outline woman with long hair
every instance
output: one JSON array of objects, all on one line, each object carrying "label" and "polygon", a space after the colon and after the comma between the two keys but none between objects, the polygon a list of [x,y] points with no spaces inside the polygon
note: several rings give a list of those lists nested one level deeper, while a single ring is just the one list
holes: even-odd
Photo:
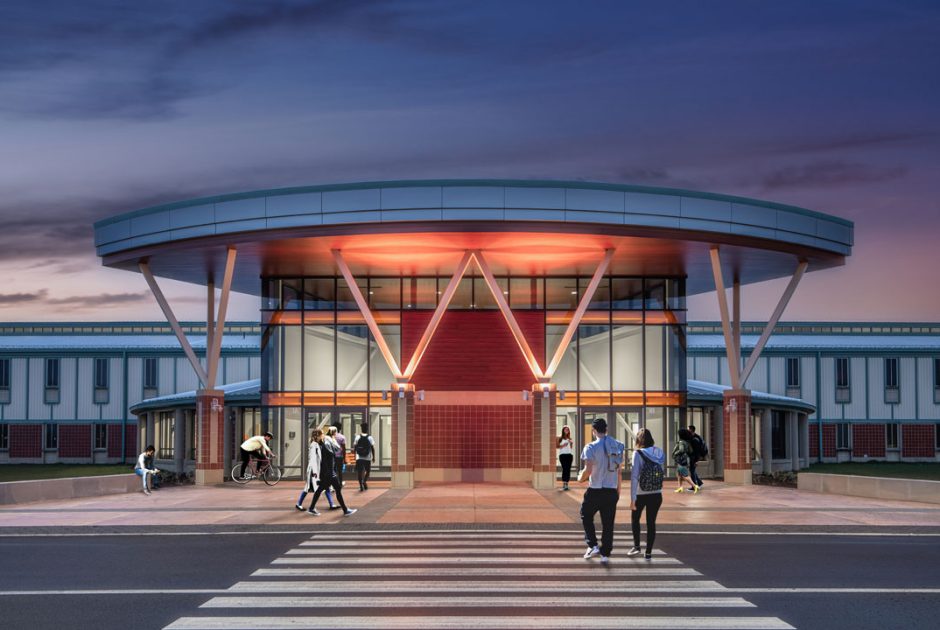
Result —
[{"label": "woman with long hair", "polygon": [[679,440],[676,443],[672,455],[676,464],[677,478],[677,484],[676,493],[681,493],[685,491],[683,487],[683,480],[687,481],[693,493],[697,494],[700,488],[691,480],[690,464],[693,451],[690,444],[691,434],[687,429],[683,428],[678,431]]},{"label": "woman with long hair", "polygon": [[562,490],[568,491],[569,487],[571,468],[573,460],[573,441],[571,437],[569,426],[563,426],[561,433],[557,440],[558,456],[562,471],[562,479],[563,485]]},{"label": "woman with long hair", "polygon": [[664,452],[656,446],[651,432],[644,428],[637,431],[631,474],[631,521],[634,547],[626,555],[631,556],[641,554],[640,539],[640,519],[645,508],[647,531],[645,556],[647,560],[651,559],[656,533],[656,519],[662,503],[662,483],[664,476],[666,458]]},{"label": "woman with long hair", "polygon": [[[303,502],[308,493],[316,492],[320,483],[320,470],[322,462],[322,455],[320,443],[322,440],[323,431],[319,429],[312,430],[308,453],[308,462],[305,485],[294,507],[300,511],[304,511]],[[331,491],[328,487],[325,492],[331,509],[334,507]]]},{"label": "woman with long hair", "polygon": [[342,495],[342,487],[336,474],[336,454],[338,447],[332,438],[321,433],[317,436],[321,454],[321,462],[319,476],[319,483],[314,493],[308,513],[314,516],[319,516],[320,514],[315,507],[321,493],[332,487],[339,504],[343,511],[344,516],[349,516],[358,510],[347,508]]}]

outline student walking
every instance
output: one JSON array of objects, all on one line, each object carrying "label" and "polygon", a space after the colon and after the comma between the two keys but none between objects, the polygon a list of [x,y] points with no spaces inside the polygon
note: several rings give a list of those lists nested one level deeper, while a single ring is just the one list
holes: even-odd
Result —
[{"label": "student walking", "polygon": [[676,493],[681,493],[685,491],[683,487],[683,480],[689,483],[691,491],[696,494],[699,492],[699,487],[691,480],[689,467],[692,448],[689,443],[691,436],[688,429],[679,429],[679,439],[675,445],[672,453],[674,461],[676,465],[677,477],[677,484]]},{"label": "student walking", "polygon": [[327,435],[319,434],[316,438],[320,447],[321,457],[321,463],[319,477],[319,483],[314,493],[308,513],[314,516],[319,516],[320,512],[315,507],[320,494],[332,486],[340,506],[343,510],[344,516],[349,516],[358,510],[347,508],[342,495],[342,487],[335,473],[336,453],[338,449],[333,440]]},{"label": "student walking", "polygon": [[[595,440],[584,448],[581,458],[583,466],[576,479],[580,482],[587,478],[590,484],[585,492],[581,508],[581,517],[585,535],[585,541],[588,548],[583,557],[588,560],[600,554],[601,563],[607,564],[612,550],[616,507],[620,494],[622,479],[621,471],[623,463],[624,444],[607,436],[607,423],[602,417],[593,422],[592,431]],[[600,547],[598,545],[594,521],[594,516],[600,511],[602,526],[602,535]]]},{"label": "student walking", "polygon": [[371,466],[375,461],[375,443],[373,438],[369,434],[369,428],[367,423],[362,423],[360,427],[360,432],[357,436],[354,444],[357,478],[359,483],[360,491],[365,491],[369,489],[367,483],[371,470]]},{"label": "student walking", "polygon": [[570,434],[570,428],[564,425],[560,436],[557,441],[558,456],[562,471],[562,481],[563,485],[562,490],[569,491],[570,474],[573,461],[573,441]]},{"label": "student walking", "polygon": [[662,494],[662,485],[665,474],[666,457],[664,452],[656,446],[651,432],[646,428],[638,430],[631,472],[631,523],[633,539],[633,546],[627,555],[634,556],[641,553],[640,532],[640,520],[644,510],[646,510],[646,540],[645,559],[651,560],[656,533],[656,518],[663,501]]},{"label": "student walking", "polygon": [[708,455],[708,448],[703,438],[696,433],[696,429],[694,425],[689,425],[688,429],[690,434],[690,438],[689,443],[692,449],[692,453],[690,460],[689,470],[691,479],[695,485],[701,488],[703,483],[696,470],[697,463],[705,459]]},{"label": "student walking", "polygon": [[[308,464],[306,472],[306,481],[304,486],[295,505],[296,510],[304,511],[303,502],[308,493],[316,492],[320,479],[319,475],[322,462],[321,446],[318,440],[323,438],[321,429],[316,429],[311,434],[311,438],[308,453]],[[326,488],[325,492],[330,508],[334,510],[334,504],[330,488]]]},{"label": "student walking", "polygon": [[338,447],[336,466],[336,474],[341,486],[345,486],[345,482],[343,476],[346,466],[347,441],[345,436],[343,435],[339,426],[332,426],[329,433]]},{"label": "student walking", "polygon": [[151,481],[153,476],[160,472],[159,470],[153,467],[153,461],[155,453],[155,447],[149,444],[139,456],[135,468],[135,474],[142,477],[142,490],[144,494],[149,495],[151,494],[149,481]]}]

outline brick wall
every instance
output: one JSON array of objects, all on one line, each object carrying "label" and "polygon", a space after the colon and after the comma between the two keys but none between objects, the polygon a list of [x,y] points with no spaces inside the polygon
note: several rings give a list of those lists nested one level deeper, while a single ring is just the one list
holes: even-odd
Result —
[{"label": "brick wall", "polygon": [[[836,458],[836,426],[832,424],[823,424],[823,458]],[[808,427],[810,458],[819,458],[819,434],[817,424],[810,423]]]},{"label": "brick wall", "polygon": [[[532,421],[531,440],[532,448],[532,468],[534,472],[555,472],[557,459],[556,448],[558,431],[556,425],[556,395],[553,391],[547,399],[535,393],[532,399],[533,403],[531,407]],[[542,411],[544,406],[548,406],[548,428],[547,459],[544,464],[541,460],[542,440]]]},{"label": "brick wall", "polygon": [[[108,430],[108,448],[107,450],[109,458],[121,458],[121,440],[122,424],[111,424]],[[137,428],[135,424],[128,424],[126,428],[127,432],[126,436],[125,451],[125,457],[130,458],[136,458],[139,453],[136,436],[137,436]]]},{"label": "brick wall", "polygon": [[[505,320],[499,311],[446,311],[432,339],[412,380],[417,389],[436,390],[470,390],[497,391],[528,390],[534,382],[534,378]],[[528,344],[540,364],[544,364],[544,313],[537,311],[513,311]],[[406,365],[432,317],[432,312],[406,312],[402,312],[402,363]]]},{"label": "brick wall", "polygon": [[870,457],[881,458],[885,457],[885,424],[853,424],[852,429],[853,457]]},{"label": "brick wall", "polygon": [[936,456],[935,441],[935,428],[933,424],[927,425],[903,424],[901,427],[901,444],[903,457],[922,458],[932,458]]},{"label": "brick wall", "polygon": [[494,468],[532,468],[532,405],[426,405],[416,404],[414,408],[414,460],[416,468],[446,468],[469,469]]},{"label": "brick wall", "polygon": [[9,427],[9,458],[40,458],[42,455],[42,447],[43,427],[39,424],[28,425],[12,424]]},{"label": "brick wall", "polygon": [[66,458],[91,458],[91,453],[92,427],[88,424],[81,424],[77,425],[69,424],[60,424],[59,429],[58,452],[59,457]]}]

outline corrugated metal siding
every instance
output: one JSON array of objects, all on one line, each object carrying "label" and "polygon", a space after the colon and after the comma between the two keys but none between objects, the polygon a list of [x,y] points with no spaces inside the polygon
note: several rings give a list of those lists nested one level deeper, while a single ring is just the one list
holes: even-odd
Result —
[{"label": "corrugated metal siding", "polygon": [[916,414],[915,393],[915,358],[911,357],[901,357],[899,360],[899,373],[900,401],[898,405],[895,405],[894,416],[895,420],[913,420]]},{"label": "corrugated metal siding", "polygon": [[260,378],[261,374],[261,358],[256,356],[249,358],[249,379],[256,379]]},{"label": "corrugated metal siding", "polygon": [[695,370],[695,379],[698,380],[714,383],[718,382],[717,362],[715,357],[707,356],[697,357],[693,359],[696,365]]},{"label": "corrugated metal siding", "polygon": [[748,389],[762,391],[770,393],[767,389],[767,357],[761,357],[758,361],[744,386]]},{"label": "corrugated metal siding", "polygon": [[128,357],[127,397],[128,396],[129,407],[141,401],[143,397],[143,358],[139,357]]},{"label": "corrugated metal siding", "polygon": [[10,364],[10,387],[11,404],[6,405],[3,413],[6,420],[21,420],[25,418],[26,412],[26,403],[28,396],[26,389],[27,383],[27,368],[28,360],[25,358],[12,358]]},{"label": "corrugated metal siding", "polygon": [[126,415],[130,416],[123,398],[123,359],[120,357],[115,357],[110,359],[111,386],[108,404],[102,406],[102,415],[103,419],[122,419]]},{"label": "corrugated metal siding", "polygon": [[[94,359],[90,358],[80,358],[78,366],[78,407],[77,414],[80,419],[86,419],[93,420],[99,418],[99,411],[98,406],[93,403],[93,381]],[[111,374],[111,379],[112,391],[115,386],[120,385],[120,374]]]},{"label": "corrugated metal siding", "polygon": [[884,362],[882,358],[876,357],[869,357],[865,359],[867,361],[869,376],[868,382],[869,412],[869,419],[876,419],[883,420],[892,418],[892,409],[893,405],[889,405],[884,402]]},{"label": "corrugated metal siding", "polygon": [[44,421],[49,419],[49,410],[44,401],[44,369],[45,363],[43,358],[30,358],[28,367],[29,373],[29,419]]},{"label": "corrugated metal siding", "polygon": [[52,416],[54,420],[67,420],[74,419],[76,410],[75,401],[77,382],[77,358],[62,358],[60,361],[60,402],[56,405],[52,405]]},{"label": "corrugated metal siding", "polygon": [[835,389],[834,358],[830,357],[822,357],[820,365],[821,372],[820,377],[821,390],[820,405],[822,418],[826,420],[838,419],[842,419],[842,405],[835,403]]},{"label": "corrugated metal siding", "polygon": [[197,376],[187,358],[179,356],[176,360],[176,392],[195,390],[199,389],[199,381]]},{"label": "corrugated metal siding", "polygon": [[865,374],[865,357],[851,357],[850,362],[851,403],[845,406],[845,416],[848,418],[865,418],[866,409],[865,400],[866,385]]},{"label": "corrugated metal siding", "polygon": [[224,373],[226,383],[232,383],[249,380],[249,357],[224,357],[225,365]]},{"label": "corrugated metal siding", "polygon": [[[815,357],[802,357],[800,362],[801,366],[801,398],[815,405],[816,403],[816,364]],[[808,416],[815,419],[818,412]]]},{"label": "corrugated metal siding", "polygon": [[777,395],[786,395],[786,357],[768,357],[767,359],[769,370],[769,381],[768,392]]},{"label": "corrugated metal siding", "polygon": [[719,357],[719,379],[717,382],[718,384],[731,385],[730,373],[728,368],[728,364],[727,357]]},{"label": "corrugated metal siding", "polygon": [[919,358],[917,366],[917,382],[919,401],[919,415],[920,419],[929,420],[940,420],[940,405],[934,404],[934,373],[933,358]]},{"label": "corrugated metal siding", "polygon": [[172,357],[158,357],[158,395],[162,396],[176,393],[174,378],[174,363],[175,359]]}]

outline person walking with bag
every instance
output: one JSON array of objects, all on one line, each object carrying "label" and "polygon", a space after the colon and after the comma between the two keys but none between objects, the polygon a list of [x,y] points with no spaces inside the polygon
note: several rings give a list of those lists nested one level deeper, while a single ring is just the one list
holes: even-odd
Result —
[{"label": "person walking with bag", "polygon": [[703,483],[696,470],[698,462],[703,460],[707,457],[709,452],[706,444],[702,437],[696,433],[696,429],[694,425],[689,425],[688,429],[690,436],[689,444],[692,450],[692,454],[689,467],[690,477],[693,483],[701,489]]},{"label": "person walking with bag", "polygon": [[626,555],[633,556],[641,554],[640,537],[640,521],[643,511],[646,510],[646,542],[645,559],[651,560],[656,533],[656,518],[663,501],[662,494],[662,485],[665,474],[665,453],[655,443],[651,432],[646,428],[638,430],[631,472],[631,523],[633,539],[633,547]]},{"label": "person walking with bag", "polygon": [[368,488],[367,483],[371,470],[371,466],[375,461],[375,446],[374,439],[369,435],[367,423],[362,423],[360,427],[361,432],[356,438],[354,445],[357,477],[361,491],[366,491]]},{"label": "person walking with bag", "polygon": [[563,485],[562,490],[568,491],[569,487],[571,468],[573,461],[573,441],[570,434],[570,428],[564,425],[560,436],[557,441],[558,456],[562,472],[562,481]]},{"label": "person walking with bag", "polygon": [[677,478],[677,484],[676,493],[681,493],[685,491],[683,487],[683,479],[689,483],[691,491],[696,494],[699,492],[699,486],[692,481],[689,468],[692,454],[692,448],[689,443],[691,436],[688,430],[683,428],[678,431],[679,439],[675,445],[672,455],[676,464]]},{"label": "person walking with bag", "polygon": [[321,454],[321,461],[319,477],[319,483],[314,493],[308,513],[314,516],[319,516],[320,512],[315,507],[321,493],[332,487],[340,506],[343,510],[344,516],[349,516],[358,510],[347,508],[342,495],[342,487],[335,473],[336,455],[338,448],[333,440],[327,435],[315,432]]},{"label": "person walking with bag", "polygon": [[[622,479],[621,471],[623,463],[624,444],[607,436],[607,422],[602,418],[598,418],[591,424],[595,441],[585,447],[581,457],[584,466],[576,478],[580,482],[588,478],[589,486],[585,492],[581,508],[581,517],[585,535],[585,541],[588,548],[583,557],[588,560],[600,554],[600,562],[606,565],[612,552],[616,507],[620,494]],[[602,526],[602,535],[600,547],[598,547],[594,517],[600,511]]]}]

